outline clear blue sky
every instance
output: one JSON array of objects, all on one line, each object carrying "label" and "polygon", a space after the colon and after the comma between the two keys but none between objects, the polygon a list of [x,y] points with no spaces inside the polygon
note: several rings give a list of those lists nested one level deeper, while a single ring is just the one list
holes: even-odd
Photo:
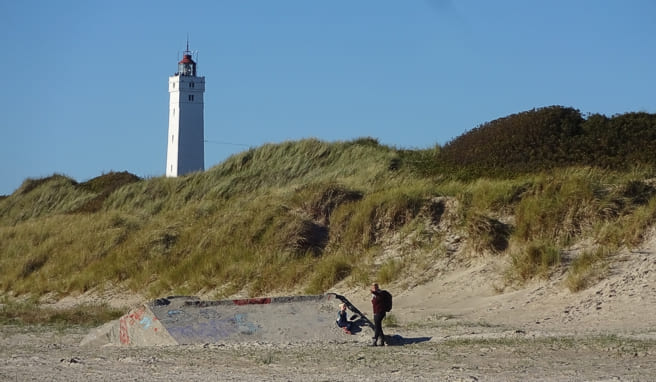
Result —
[{"label": "clear blue sky", "polygon": [[2,90],[0,94],[0,194],[10,194],[26,179],[62,173],[81,182],[110,171],[128,171],[143,177],[164,176],[168,122],[168,77],[174,73],[189,34],[191,50],[198,50],[198,73],[206,77],[205,112],[206,168],[212,167],[233,154],[266,143],[314,137],[331,142],[367,136],[378,138],[381,143],[404,148],[424,148],[444,143],[485,122],[514,113],[550,105],[572,106],[586,113],[618,114],[633,111],[656,113],[656,0],[332,0],[328,1],[286,0],[138,1],[0,0]]}]

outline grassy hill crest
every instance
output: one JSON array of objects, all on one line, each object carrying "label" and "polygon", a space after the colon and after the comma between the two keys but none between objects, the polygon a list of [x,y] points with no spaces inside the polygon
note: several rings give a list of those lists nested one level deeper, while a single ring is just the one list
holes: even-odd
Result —
[{"label": "grassy hill crest", "polygon": [[[556,106],[513,115],[485,124],[440,147],[423,150],[407,150],[381,145],[372,137],[343,142],[325,142],[313,139],[264,145],[233,156],[209,170],[182,177],[141,179],[129,173],[108,173],[82,183],[63,175],[27,180],[12,194],[0,200],[0,288],[4,295],[64,295],[117,286],[150,295],[212,293],[216,298],[240,294],[254,296],[287,293],[322,293],[341,281],[350,285],[366,285],[374,280],[402,286],[435,278],[435,263],[446,257],[463,263],[476,256],[503,256],[507,258],[506,285],[517,285],[537,277],[549,277],[554,272],[568,272],[569,289],[579,291],[602,277],[617,248],[639,244],[656,219],[654,160],[644,153],[646,148],[656,148],[655,115],[636,113],[607,117],[594,115],[583,118],[577,110]],[[566,249],[582,240],[593,244],[585,251],[574,254]]]}]

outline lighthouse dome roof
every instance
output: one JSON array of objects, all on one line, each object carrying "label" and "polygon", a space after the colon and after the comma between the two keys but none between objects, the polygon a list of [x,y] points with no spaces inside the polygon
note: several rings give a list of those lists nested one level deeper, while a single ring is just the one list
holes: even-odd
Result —
[{"label": "lighthouse dome roof", "polygon": [[183,58],[180,62],[179,60],[179,64],[187,64],[191,63],[195,64],[196,63],[192,60],[192,56],[189,54],[184,54]]}]

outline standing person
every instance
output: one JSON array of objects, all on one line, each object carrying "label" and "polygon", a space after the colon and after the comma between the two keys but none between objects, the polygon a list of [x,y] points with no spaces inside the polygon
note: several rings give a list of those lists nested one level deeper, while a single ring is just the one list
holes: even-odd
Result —
[{"label": "standing person", "polygon": [[382,298],[378,284],[374,283],[371,287],[372,298],[372,302],[374,318],[374,333],[373,342],[370,346],[377,346],[378,337],[381,341],[381,346],[384,346],[385,344],[384,334],[382,328],[382,321],[386,314],[383,298]]}]

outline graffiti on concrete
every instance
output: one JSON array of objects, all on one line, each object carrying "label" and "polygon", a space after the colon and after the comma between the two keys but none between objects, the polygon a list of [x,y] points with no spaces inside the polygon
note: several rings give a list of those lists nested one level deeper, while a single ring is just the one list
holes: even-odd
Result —
[{"label": "graffiti on concrete", "polygon": [[152,317],[146,312],[146,308],[142,306],[119,319],[119,340],[121,344],[127,345],[131,344],[130,331],[137,326],[144,331],[152,328],[153,332],[157,332],[158,328],[153,326],[154,321],[157,321],[157,317]]},{"label": "graffiti on concrete", "polygon": [[222,315],[218,312],[216,310],[210,309],[200,309],[199,312],[199,316],[204,319],[210,320],[217,319],[221,319]]},{"label": "graffiti on concrete", "polygon": [[239,299],[233,300],[234,305],[239,305],[260,304],[267,304],[271,303],[271,298],[266,297],[268,298],[259,298],[243,299]]},{"label": "graffiti on concrete", "polygon": [[119,337],[120,343],[125,345],[129,345],[130,341],[129,335],[128,332],[127,323],[125,317],[120,318],[119,329]]},{"label": "graffiti on concrete", "polygon": [[247,316],[246,314],[236,314],[234,318],[237,325],[238,333],[250,335],[255,333],[258,329],[257,325],[253,323],[246,320]]},{"label": "graffiti on concrete", "polygon": [[147,317],[143,317],[139,322],[140,325],[145,329],[151,328],[150,327],[152,323],[152,319],[151,318],[146,316]]},{"label": "graffiti on concrete", "polygon": [[179,314],[184,314],[184,311],[180,310],[169,310],[167,313],[168,316],[171,317],[172,317]]},{"label": "graffiti on concrete", "polygon": [[187,343],[204,342],[210,339],[214,340],[223,339],[236,335],[251,335],[257,332],[259,325],[248,320],[247,314],[223,315],[215,310],[211,309],[201,309],[197,316],[184,314],[184,311],[174,312],[168,312],[166,320],[162,320],[171,336],[180,343]]}]

